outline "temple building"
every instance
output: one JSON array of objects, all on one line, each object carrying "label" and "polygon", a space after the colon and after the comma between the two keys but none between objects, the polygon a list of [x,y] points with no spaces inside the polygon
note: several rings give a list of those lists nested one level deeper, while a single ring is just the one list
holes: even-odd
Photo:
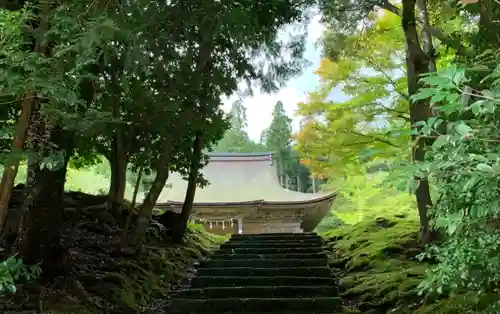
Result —
[{"label": "temple building", "polygon": [[[240,233],[253,233],[308,232],[312,231],[329,211],[336,193],[315,193],[311,194],[288,190],[280,186],[276,166],[273,162],[272,153],[209,153],[209,161],[202,171],[204,178],[209,181],[209,185],[203,188],[197,188],[190,220],[204,224],[206,230],[217,234]],[[157,202],[155,208],[174,211],[180,213],[187,189],[187,180],[183,179],[178,173],[171,173],[166,185]]]}]

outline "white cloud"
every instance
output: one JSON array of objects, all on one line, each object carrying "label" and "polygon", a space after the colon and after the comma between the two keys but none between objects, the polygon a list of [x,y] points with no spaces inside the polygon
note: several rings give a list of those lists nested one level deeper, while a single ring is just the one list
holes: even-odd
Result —
[{"label": "white cloud", "polygon": [[[286,86],[276,93],[272,94],[261,93],[256,91],[253,96],[250,96],[243,99],[243,105],[247,108],[248,126],[248,133],[251,139],[255,141],[260,140],[261,132],[268,127],[272,119],[272,114],[273,108],[277,101],[282,101],[287,113],[293,120],[293,128],[297,131],[299,122],[295,114],[298,103],[305,100],[308,92],[313,91],[317,84],[317,77],[313,73],[319,65],[321,54],[321,49],[314,44],[323,34],[323,26],[320,22],[320,16],[316,15],[312,20],[308,27],[308,37],[306,45],[305,58],[312,63],[300,76],[289,81]],[[235,95],[224,101],[224,111],[229,112],[232,102],[239,97]]]}]

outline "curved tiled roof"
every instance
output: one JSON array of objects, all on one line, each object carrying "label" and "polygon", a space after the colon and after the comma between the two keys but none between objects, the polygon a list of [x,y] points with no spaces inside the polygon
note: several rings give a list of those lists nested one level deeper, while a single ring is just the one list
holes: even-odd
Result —
[{"label": "curved tiled roof", "polygon": [[[261,153],[209,153],[209,162],[201,171],[210,184],[203,188],[198,188],[195,195],[194,206],[201,205],[250,204],[254,203],[275,204],[310,204],[328,201],[334,199],[335,193],[303,193],[282,188],[279,183],[276,168],[272,162],[272,153],[268,152]],[[177,173],[171,173],[166,185],[156,204],[183,204],[188,182]]]}]

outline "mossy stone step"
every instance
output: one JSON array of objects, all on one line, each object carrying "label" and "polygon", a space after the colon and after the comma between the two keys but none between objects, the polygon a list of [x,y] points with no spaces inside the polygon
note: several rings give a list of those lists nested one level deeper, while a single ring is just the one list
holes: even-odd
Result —
[{"label": "mossy stone step", "polygon": [[206,298],[210,299],[231,298],[244,298],[250,296],[254,298],[303,298],[326,297],[330,297],[339,296],[338,288],[333,286],[251,286],[249,287],[239,286],[233,287],[213,287],[189,289],[179,292],[176,296],[176,298]]},{"label": "mossy stone step", "polygon": [[270,268],[281,267],[306,267],[325,266],[326,264],[325,259],[242,259],[234,260],[230,259],[228,260],[208,260],[200,262],[200,268],[213,268],[236,267]]},{"label": "mossy stone step", "polygon": [[244,248],[238,247],[222,247],[213,255],[224,254],[281,254],[302,253],[304,254],[321,253],[325,250],[321,247],[277,247],[279,248],[273,247],[269,248],[255,247],[248,248],[248,247]]},{"label": "mossy stone step", "polygon": [[336,297],[322,297],[318,298],[237,298],[215,299],[185,299],[179,298],[173,299],[168,313],[181,313],[185,314],[190,313],[215,313],[219,314],[224,313],[238,313],[255,312],[260,313],[264,312],[271,313],[282,313],[288,311],[294,311],[300,313],[330,313],[340,312],[342,305],[341,299]]},{"label": "mossy stone step", "polygon": [[249,286],[310,286],[314,285],[321,286],[336,286],[335,280],[331,277],[309,277],[287,276],[272,276],[268,277],[256,276],[251,277],[231,276],[196,276],[191,281],[191,288],[218,287]]},{"label": "mossy stone step", "polygon": [[312,277],[327,277],[331,275],[330,267],[287,267],[265,268],[234,267],[210,268],[202,268],[197,271],[197,275],[202,276],[267,276],[271,278],[275,276],[289,276]]},{"label": "mossy stone step", "polygon": [[217,254],[211,255],[210,260],[229,260],[248,259],[252,260],[259,259],[267,260],[268,259],[324,259],[326,264],[328,256],[324,253],[291,253],[287,254]]},{"label": "mossy stone step", "polygon": [[271,242],[230,242],[223,243],[220,247],[221,249],[232,248],[298,248],[323,247],[323,242],[294,241],[276,242],[269,241]]}]

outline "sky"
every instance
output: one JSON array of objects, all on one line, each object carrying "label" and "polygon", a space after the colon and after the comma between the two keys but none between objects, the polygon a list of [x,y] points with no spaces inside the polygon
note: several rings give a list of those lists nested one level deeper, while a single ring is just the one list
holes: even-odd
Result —
[{"label": "sky", "polygon": [[[306,100],[308,92],[313,91],[318,83],[318,78],[314,73],[319,66],[321,58],[321,49],[316,43],[323,33],[323,26],[320,22],[321,17],[317,15],[312,20],[308,27],[308,35],[304,57],[311,63],[300,75],[288,81],[287,85],[276,93],[272,94],[261,93],[256,90],[253,95],[242,99],[243,103],[247,110],[248,126],[247,131],[250,138],[255,141],[259,141],[261,133],[264,129],[268,127],[272,119],[272,113],[274,105],[278,101],[282,101],[288,116],[293,119],[292,126],[294,132],[298,130],[299,124],[299,120],[295,113],[299,102]],[[233,96],[224,101],[223,108],[228,113],[232,104],[239,96]]]}]

